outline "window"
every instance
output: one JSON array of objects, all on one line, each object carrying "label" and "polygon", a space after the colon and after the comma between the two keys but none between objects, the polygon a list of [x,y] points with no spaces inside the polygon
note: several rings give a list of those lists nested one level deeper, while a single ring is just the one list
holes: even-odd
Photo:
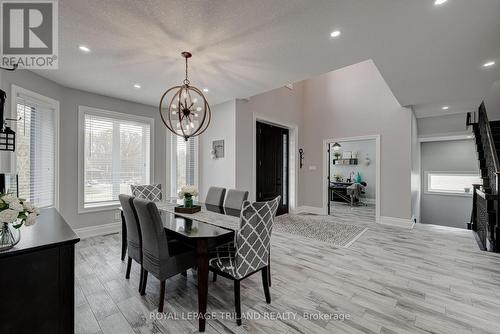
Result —
[{"label": "window", "polygon": [[80,174],[80,209],[84,209],[104,207],[118,204],[118,194],[131,194],[130,184],[150,184],[152,164],[152,146],[151,142],[153,125],[153,119],[106,111],[85,107],[80,107],[80,165],[82,170]]},{"label": "window", "polygon": [[472,184],[481,184],[482,181],[478,174],[473,173],[439,172],[427,172],[427,185],[426,192],[431,193],[465,195],[472,194]]},{"label": "window", "polygon": [[170,133],[171,145],[171,195],[176,196],[181,187],[185,185],[191,185],[198,186],[198,137],[191,138],[186,142],[184,138]]},{"label": "window", "polygon": [[19,197],[26,199],[38,207],[57,207],[57,186],[58,126],[58,116],[59,102],[16,86],[13,86],[13,95],[15,99],[15,112],[19,121],[15,123],[16,133],[16,169],[18,176]]}]

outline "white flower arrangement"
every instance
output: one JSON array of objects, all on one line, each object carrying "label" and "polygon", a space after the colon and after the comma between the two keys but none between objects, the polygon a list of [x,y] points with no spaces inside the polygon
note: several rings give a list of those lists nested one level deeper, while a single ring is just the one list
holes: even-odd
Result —
[{"label": "white flower arrangement", "polygon": [[39,213],[39,209],[30,203],[23,199],[17,197],[10,193],[0,193],[0,223],[12,223],[14,228],[19,228],[23,225],[30,226],[34,224]]},{"label": "white flower arrangement", "polygon": [[178,193],[179,198],[181,199],[187,197],[194,197],[198,195],[198,190],[195,186],[189,185],[184,185],[186,186],[182,186],[180,191]]}]

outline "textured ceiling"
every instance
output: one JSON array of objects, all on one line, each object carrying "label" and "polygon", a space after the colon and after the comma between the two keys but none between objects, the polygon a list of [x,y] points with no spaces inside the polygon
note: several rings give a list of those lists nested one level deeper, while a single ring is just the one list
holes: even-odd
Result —
[{"label": "textured ceiling", "polygon": [[[475,108],[492,83],[500,78],[500,0],[450,0],[443,6],[435,7],[432,0],[200,0],[193,1],[112,0],[61,0],[59,4],[60,57],[59,70],[36,71],[41,75],[67,86],[156,106],[164,89],[182,81],[184,68],[180,53],[186,49],[194,53],[191,63],[191,82],[200,88],[209,87],[207,98],[213,105],[233,98],[243,98],[368,59],[372,59],[402,105],[413,105],[420,116],[441,112],[442,104],[450,105],[450,113]],[[487,60],[497,60],[497,66],[486,70],[480,66]],[[80,44],[86,44],[92,51],[85,55],[77,49]],[[329,33],[338,28],[343,34],[337,39],[330,38]],[[133,83],[140,83],[143,89],[133,89]]]}]

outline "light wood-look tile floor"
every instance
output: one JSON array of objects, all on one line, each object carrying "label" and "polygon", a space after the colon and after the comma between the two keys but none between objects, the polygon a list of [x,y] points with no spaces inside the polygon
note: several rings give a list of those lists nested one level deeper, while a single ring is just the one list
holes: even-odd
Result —
[{"label": "light wood-look tile floor", "polygon": [[[346,222],[369,225],[369,229],[348,249],[334,248],[330,245],[284,234],[274,234],[272,242],[272,304],[266,305],[260,275],[255,275],[243,281],[241,289],[242,312],[261,319],[244,319],[241,328],[232,320],[216,314],[217,318],[207,320],[207,333],[454,333],[500,333],[500,255],[479,251],[473,237],[469,231],[429,225],[418,225],[412,230],[381,226],[374,223],[359,223],[352,218]],[[133,266],[130,280],[124,280],[126,264],[120,261],[120,236],[116,234],[83,240],[77,245],[76,260],[76,333],[192,333],[197,331],[197,320],[188,319],[197,308],[196,278],[192,272],[188,272],[188,277],[177,276],[167,281],[165,315],[164,319],[151,319],[156,313],[159,283],[150,277],[146,296],[142,297],[138,294],[138,265]],[[216,283],[209,282],[209,312],[232,312],[234,308],[232,283],[220,277]],[[342,321],[337,319],[342,313],[350,316]],[[308,319],[304,316],[319,316],[323,319]]]}]

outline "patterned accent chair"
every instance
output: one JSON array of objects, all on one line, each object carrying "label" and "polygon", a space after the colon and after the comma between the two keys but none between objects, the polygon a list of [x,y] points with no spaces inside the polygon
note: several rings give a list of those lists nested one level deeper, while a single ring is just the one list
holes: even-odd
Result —
[{"label": "patterned accent chair", "polygon": [[145,295],[148,275],[149,272],[160,281],[160,291],[158,312],[163,312],[166,279],[174,276],[178,274],[186,275],[186,270],[195,266],[196,258],[196,252],[191,248],[177,241],[168,241],[158,208],[154,202],[135,198],[133,202],[136,209],[142,234],[143,269],[141,273],[142,281],[141,295]]},{"label": "patterned accent chair", "polygon": [[[141,266],[141,272],[142,270],[142,239],[141,232],[138,220],[137,213],[133,204],[134,197],[122,194],[119,195],[119,200],[121,204],[123,217],[124,218],[127,230],[127,236],[128,260],[125,279],[130,279],[131,264],[132,266],[132,259]],[[142,276],[141,274],[139,285],[139,291],[141,290],[142,284]]]},{"label": "patterned accent chair", "polygon": [[225,188],[211,186],[208,191],[205,202],[206,205],[209,205],[218,207],[222,207],[223,206],[226,190]]},{"label": "patterned accent chair", "polygon": [[150,185],[130,185],[133,196],[137,198],[148,200],[156,202],[162,200],[162,193],[161,184],[152,184]]},{"label": "patterned accent chair", "polygon": [[240,219],[240,228],[236,233],[234,242],[217,248],[215,257],[210,260],[210,270],[217,274],[234,281],[234,285],[235,307],[238,327],[241,323],[240,281],[254,274],[259,271],[261,271],[266,302],[270,304],[271,300],[269,290],[268,273],[270,242],[273,222],[280,200],[280,195],[276,199],[266,202],[256,202],[252,203],[246,200],[243,204]]}]

